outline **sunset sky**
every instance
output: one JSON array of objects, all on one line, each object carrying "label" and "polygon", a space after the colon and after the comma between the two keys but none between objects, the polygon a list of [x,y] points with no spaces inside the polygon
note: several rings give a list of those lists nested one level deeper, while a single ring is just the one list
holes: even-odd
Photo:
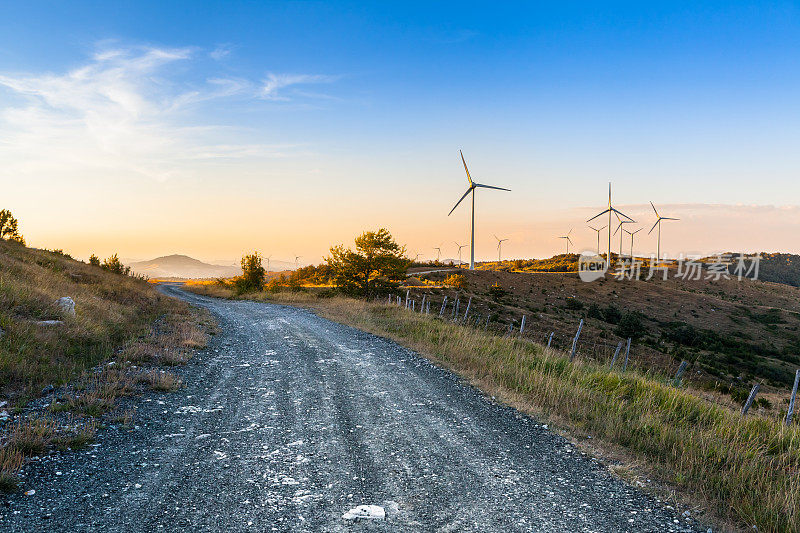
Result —
[{"label": "sunset sky", "polygon": [[140,260],[177,252],[212,261],[233,261],[253,248],[287,261],[319,262],[331,244],[347,242],[364,229],[386,227],[414,253],[431,258],[442,243],[444,257],[456,256],[454,241],[469,242],[469,203],[446,215],[468,186],[458,153],[462,149],[475,180],[514,191],[477,191],[477,260],[497,257],[493,234],[511,239],[502,246],[506,257],[541,257],[563,252],[561,236],[571,228],[578,249],[594,248],[596,240],[584,221],[605,207],[609,179],[613,180],[616,206],[645,226],[635,250],[643,254],[655,251],[651,199],[663,214],[683,219],[664,226],[662,248],[671,254],[762,250],[800,253],[800,8],[794,2],[546,3],[344,3],[129,2],[112,7],[107,2],[19,2],[3,5],[0,26],[0,208],[12,209],[30,246],[62,249],[84,259],[92,252]]}]

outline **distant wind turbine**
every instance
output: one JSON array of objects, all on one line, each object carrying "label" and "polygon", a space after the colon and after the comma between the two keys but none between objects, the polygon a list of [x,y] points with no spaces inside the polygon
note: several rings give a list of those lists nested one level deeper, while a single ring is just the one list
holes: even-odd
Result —
[{"label": "distant wind turbine", "polygon": [[[633,221],[620,219],[618,215],[617,217],[619,222],[615,231],[613,232],[615,236],[619,231],[620,235],[620,240],[619,257],[622,258],[623,236],[624,228],[622,228],[623,224],[628,223],[633,223]],[[622,231],[619,230],[622,229]]]},{"label": "distant wind turbine", "polygon": [[636,222],[635,221],[612,206],[612,199],[611,184],[609,181],[609,187],[608,204],[607,209],[587,220],[589,222],[607,213],[608,213],[608,254],[606,259],[609,266],[611,263],[611,226],[612,222],[611,217],[612,213],[616,214],[619,218],[620,215],[632,222]]},{"label": "distant wind turbine", "polygon": [[267,266],[266,272],[269,272],[270,270],[270,263],[271,255],[267,257],[266,256]]},{"label": "distant wind turbine", "polygon": [[462,197],[455,205],[448,215],[449,216],[464,199],[468,195],[472,192],[471,236],[470,247],[471,248],[469,269],[474,271],[474,251],[475,229],[475,188],[483,188],[510,191],[510,189],[476,183],[472,180],[462,153],[459,151],[462,161],[469,183],[469,187]]},{"label": "distant wind turbine", "polygon": [[434,247],[433,249],[437,251],[437,262],[439,262],[441,254],[441,247]]},{"label": "distant wind turbine", "polygon": [[572,242],[570,238],[570,235],[573,229],[569,229],[571,230],[566,234],[568,235],[558,237],[558,238],[563,239],[565,239],[566,249],[566,253],[569,254],[569,245],[573,243]]},{"label": "distant wind turbine", "polygon": [[657,219],[650,231],[648,232],[648,236],[658,225],[657,250],[657,260],[660,261],[660,249],[661,227],[661,220],[679,220],[678,218],[664,217],[660,216],[658,212],[655,207],[651,201],[651,205],[657,217]]},{"label": "distant wind turbine", "polygon": [[462,262],[461,259],[461,252],[462,248],[466,247],[468,245],[460,245],[458,242],[454,241],[458,248],[458,252],[459,268]]},{"label": "distant wind turbine", "polygon": [[299,259],[303,256],[296,256],[295,259],[296,267],[296,271],[299,267]]},{"label": "distant wind turbine", "polygon": [[494,236],[495,238],[498,242],[497,246],[498,252],[498,262],[501,262],[501,247],[502,243],[510,239],[507,238],[503,239],[499,239],[495,234]]},{"label": "distant wind turbine", "polygon": [[631,240],[630,251],[630,256],[633,261],[634,256],[633,252],[634,244],[634,235],[640,231],[644,228],[640,228],[632,232],[628,231],[623,228],[623,231],[629,235],[630,235]]},{"label": "distant wind turbine", "polygon": [[588,227],[597,233],[597,254],[599,257],[600,253],[600,231],[601,231],[607,227],[605,226],[604,226],[600,228],[595,228],[591,226]]}]

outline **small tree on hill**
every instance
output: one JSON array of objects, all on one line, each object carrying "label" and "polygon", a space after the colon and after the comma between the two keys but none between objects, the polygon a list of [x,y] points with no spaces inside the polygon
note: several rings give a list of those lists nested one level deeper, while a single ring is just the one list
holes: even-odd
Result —
[{"label": "small tree on hill", "polygon": [[330,257],[325,258],[330,270],[330,275],[337,288],[343,292],[368,298],[374,294],[387,292],[395,289],[404,278],[411,261],[405,257],[406,248],[397,244],[388,230],[382,228],[377,231],[364,233],[355,239],[355,251],[340,245],[330,248]]},{"label": "small tree on hill", "polygon": [[241,266],[243,273],[236,281],[236,288],[240,293],[252,291],[259,291],[263,289],[266,271],[262,265],[262,256],[257,252],[243,256],[241,260]]},{"label": "small tree on hill", "polygon": [[18,242],[24,245],[25,243],[23,236],[18,232],[18,221],[9,210],[5,209],[0,210],[0,239],[6,239],[12,241]]},{"label": "small tree on hill", "polygon": [[117,254],[115,254],[103,261],[102,268],[115,274],[128,275],[130,274],[130,266],[124,266],[119,259]]},{"label": "small tree on hill", "polygon": [[89,264],[93,266],[100,266],[100,260],[98,256],[94,254],[92,254],[89,259]]}]

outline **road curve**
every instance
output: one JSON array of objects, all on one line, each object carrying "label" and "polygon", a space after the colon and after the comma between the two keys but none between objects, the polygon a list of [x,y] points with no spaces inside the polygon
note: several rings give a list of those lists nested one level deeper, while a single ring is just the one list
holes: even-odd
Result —
[{"label": "road curve", "polygon": [[[208,309],[218,318],[222,333],[182,371],[188,386],[172,394],[149,394],[139,400],[134,430],[102,430],[97,446],[86,452],[55,454],[26,467],[26,488],[35,488],[36,494],[7,496],[0,511],[0,530],[9,531],[368,531],[561,531],[624,532],[706,531],[699,525],[609,475],[606,469],[527,416],[492,402],[460,379],[391,341],[322,319],[305,310],[256,302],[219,300],[186,293],[169,284],[163,291]],[[359,504],[381,505],[387,512],[386,520],[348,522],[341,515]]]}]

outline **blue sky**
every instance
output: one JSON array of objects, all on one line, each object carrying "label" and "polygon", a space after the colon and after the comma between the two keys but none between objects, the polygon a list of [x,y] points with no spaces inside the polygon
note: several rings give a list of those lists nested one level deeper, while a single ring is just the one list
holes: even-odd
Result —
[{"label": "blue sky", "polygon": [[[429,255],[433,246],[466,238],[468,210],[444,216],[466,187],[457,150],[463,149],[475,177],[515,190],[479,196],[477,258],[494,255],[493,233],[512,237],[503,249],[511,256],[545,256],[562,250],[555,237],[576,226],[578,246],[592,244],[595,235],[584,227],[585,213],[602,204],[607,181],[613,178],[617,201],[650,226],[650,199],[681,217],[664,247],[674,253],[756,248],[800,251],[798,196],[800,93],[800,8],[794,3],[494,3],[272,3],[194,2],[62,3],[23,2],[3,8],[0,31],[0,154],[8,164],[0,172],[7,198],[32,244],[71,249],[80,257],[95,251],[139,258],[178,250],[208,259],[234,258],[247,248],[315,258],[366,227],[387,226],[412,249]],[[66,202],[77,213],[66,222],[56,214]],[[654,246],[644,238],[640,254]]]}]

